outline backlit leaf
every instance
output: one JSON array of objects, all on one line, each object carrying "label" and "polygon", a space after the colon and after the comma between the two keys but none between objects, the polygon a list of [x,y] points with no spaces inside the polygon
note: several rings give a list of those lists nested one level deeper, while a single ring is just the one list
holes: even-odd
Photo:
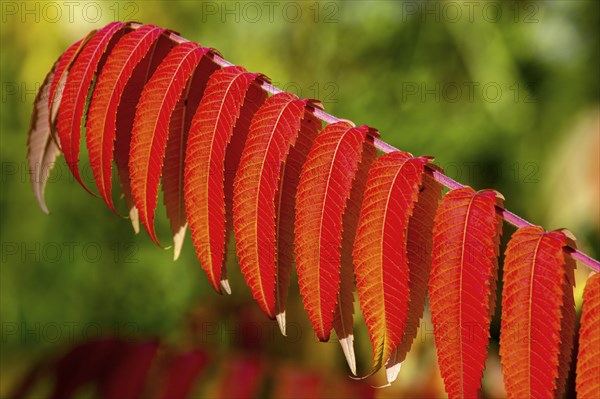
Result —
[{"label": "backlit leaf", "polygon": [[113,22],[101,29],[86,43],[69,71],[58,112],[57,127],[61,148],[68,166],[76,179],[85,189],[89,191],[81,179],[79,168],[79,157],[82,122],[84,121],[84,110],[91,85],[95,75],[101,70],[104,63],[113,46],[117,42],[127,25],[121,22]]},{"label": "backlit leaf", "polygon": [[[237,147],[244,148],[250,119],[264,100],[264,96],[257,97],[256,94],[261,92],[257,85],[259,75],[251,73],[240,67],[229,67],[216,72],[211,76],[204,96],[193,119],[186,151],[185,188],[185,200],[189,223],[198,258],[212,286],[217,292],[221,293],[221,281],[226,281],[226,277],[222,272],[225,261],[224,251],[228,234],[226,216],[226,177],[235,174],[241,153],[235,154]],[[226,171],[226,156],[238,158],[232,169]],[[230,192],[228,203],[233,200]],[[252,87],[251,95],[247,96]]]},{"label": "backlit leaf", "polygon": [[505,252],[502,304],[502,319],[500,341],[500,353],[506,391],[509,398],[537,397],[541,398],[562,396],[562,392],[557,392],[557,387],[564,386],[559,380],[559,369],[561,361],[561,349],[571,345],[561,345],[563,340],[572,338],[572,328],[564,333],[561,321],[564,316],[565,295],[572,296],[573,266],[571,262],[566,262],[563,249],[567,244],[567,237],[563,231],[544,232],[542,228],[535,226],[521,228],[513,234]]},{"label": "backlit leaf", "polygon": [[295,243],[297,269],[300,288],[304,305],[318,338],[323,341],[327,341],[331,330],[340,287],[340,277],[343,217],[361,159],[364,145],[372,145],[367,142],[369,130],[367,126],[354,127],[346,122],[339,122],[326,126],[315,140],[302,170],[296,200]]},{"label": "backlit leaf", "polygon": [[501,220],[497,214],[495,207],[498,202],[497,193],[489,190],[476,192],[469,187],[450,191],[442,200],[436,214],[433,235],[432,265],[429,286],[430,307],[439,364],[446,391],[451,398],[467,397],[476,398],[481,387],[481,380],[486,358],[490,324],[493,307],[497,277],[497,262]]},{"label": "backlit leaf", "polygon": [[234,187],[234,231],[236,239],[236,247],[241,269],[254,297],[269,318],[275,318],[276,253],[276,220],[275,197],[281,175],[282,165],[295,142],[307,109],[308,100],[302,100],[289,93],[280,93],[269,98],[254,115],[236,176]]}]

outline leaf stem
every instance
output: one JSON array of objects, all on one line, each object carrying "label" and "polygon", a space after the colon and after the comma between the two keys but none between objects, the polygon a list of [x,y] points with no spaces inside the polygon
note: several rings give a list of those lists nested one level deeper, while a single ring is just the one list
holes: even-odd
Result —
[{"label": "leaf stem", "polygon": [[[583,264],[593,270],[600,272],[600,262],[581,251],[570,246],[566,246],[564,250],[569,255],[575,260]],[[497,213],[507,222],[519,228],[534,225],[519,216],[501,207],[496,206]],[[442,184],[448,188],[453,189],[464,187],[465,186],[440,172],[440,171],[429,168],[435,180]],[[320,109],[315,109],[313,114],[322,121],[329,124],[341,121],[342,120]],[[387,153],[400,150],[389,144],[377,138],[374,138],[374,144],[377,149],[385,153]],[[276,94],[283,91],[267,82],[262,84],[262,88],[270,94]],[[234,65],[217,54],[214,54],[214,61],[221,67],[233,66]],[[169,37],[176,42],[181,43],[190,41],[171,32]],[[134,29],[140,26],[136,24],[131,24]]]}]

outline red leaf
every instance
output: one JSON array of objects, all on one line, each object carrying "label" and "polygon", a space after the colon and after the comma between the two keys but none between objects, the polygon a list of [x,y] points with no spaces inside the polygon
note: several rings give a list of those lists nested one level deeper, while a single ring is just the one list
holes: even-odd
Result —
[{"label": "red leaf", "polygon": [[414,207],[412,215],[409,219],[407,241],[407,249],[409,276],[409,291],[408,318],[402,339],[397,347],[393,352],[386,364],[386,372],[389,384],[396,379],[401,365],[410,349],[413,341],[417,334],[424,308],[431,267],[432,237],[433,232],[434,218],[441,195],[442,185],[435,181],[431,175],[424,173],[418,200]]},{"label": "red leaf", "polygon": [[[226,278],[220,274],[224,263],[224,252],[227,235],[226,224],[225,167],[226,157],[236,149],[229,144],[242,138],[243,147],[247,133],[248,124],[239,119],[242,114],[246,121],[256,110],[264,98],[258,101],[247,96],[249,90],[257,81],[259,74],[250,73],[241,67],[229,67],[215,72],[209,80],[206,91],[193,118],[186,153],[186,166],[184,179],[186,208],[193,240],[198,258],[213,287],[217,292],[221,292],[220,282]],[[240,131],[237,126],[246,127]]]},{"label": "red leaf", "polygon": [[180,98],[172,114],[169,127],[169,135],[165,152],[162,181],[163,197],[174,241],[174,260],[178,258],[181,251],[187,226],[184,193],[184,174],[186,149],[191,123],[205,90],[208,81],[211,76],[219,67],[209,57],[203,57],[193,75],[188,81],[187,86]]},{"label": "red leaf", "polygon": [[364,145],[360,163],[357,170],[345,211],[343,215],[340,279],[340,286],[332,324],[344,353],[347,362],[352,373],[356,375],[356,362],[353,344],[354,340],[353,327],[355,274],[353,265],[354,261],[353,252],[363,198],[369,170],[378,155],[375,147],[371,145]]},{"label": "red leaf", "polygon": [[430,307],[439,366],[449,397],[461,397],[476,398],[481,386],[481,380],[486,358],[492,308],[491,304],[495,297],[495,288],[497,277],[497,260],[501,220],[496,213],[497,194],[493,191],[484,191],[476,192],[469,187],[450,191],[442,200],[437,211],[433,232],[433,248],[431,274],[429,285]]},{"label": "red leaf", "polygon": [[577,358],[577,367],[576,390],[579,398],[596,398],[600,396],[600,274],[594,274],[587,280],[583,296],[583,308],[581,318],[581,326],[579,332],[579,350]]},{"label": "red leaf", "polygon": [[179,355],[171,361],[162,392],[162,398],[167,399],[186,399],[190,393],[199,374],[205,369],[208,364],[208,355],[203,351],[199,350],[195,350],[190,352],[184,353]]},{"label": "red leaf", "polygon": [[276,272],[277,276],[275,288],[276,292],[275,305],[276,317],[282,334],[286,336],[286,304],[291,274],[295,260],[294,245],[294,227],[296,196],[301,170],[313,142],[322,126],[321,121],[309,113],[305,113],[297,139],[282,167],[278,190],[275,196],[277,213],[276,218],[277,246]]},{"label": "red leaf", "polygon": [[561,321],[565,304],[564,295],[572,295],[572,285],[566,282],[572,281],[572,264],[565,261],[564,248],[567,244],[567,238],[564,232],[558,231],[544,232],[542,228],[535,226],[528,226],[520,229],[514,233],[506,249],[504,266],[501,333],[500,338],[500,353],[506,391],[509,398],[537,397],[546,398],[563,395],[555,388],[561,385],[559,378],[559,367],[561,360],[561,345],[561,340],[569,339],[569,332],[564,333]]},{"label": "red leaf", "polygon": [[[233,206],[234,192],[234,184],[237,172],[245,145],[253,116],[267,99],[267,93],[257,85],[251,85],[248,91],[246,100],[240,112],[240,116],[235,126],[231,140],[227,146],[225,158],[225,179],[224,183],[225,205],[226,227],[226,240],[233,236],[234,226]],[[231,289],[227,278],[225,264],[226,266],[228,254],[235,254],[235,250],[231,251],[226,251],[223,260],[223,266],[221,270],[221,284],[227,293],[231,293]]]},{"label": "red leaf", "polygon": [[210,50],[192,42],[188,42],[176,45],[161,63],[144,88],[136,110],[131,141],[129,163],[131,188],[140,219],[152,240],[159,246],[154,227],[154,221],[159,182],[162,172],[171,115],[188,81],[201,60]]},{"label": "red leaf", "polygon": [[244,150],[241,158],[234,185],[234,230],[237,252],[241,269],[254,297],[269,318],[275,319],[276,247],[276,221],[275,198],[281,173],[281,167],[297,138],[308,100],[301,100],[289,93],[280,93],[269,98],[254,115]]},{"label": "red leaf", "polygon": [[114,154],[121,190],[125,198],[129,213],[129,217],[132,223],[135,232],[139,233],[139,218],[137,209],[131,192],[129,164],[129,157],[131,138],[137,103],[138,104],[143,88],[161,62],[176,44],[167,35],[161,35],[158,39],[149,53],[142,60],[134,70],[132,75],[126,85],[122,97],[117,113],[116,128],[116,136]]},{"label": "red leaf", "polygon": [[92,81],[97,71],[102,69],[101,66],[117,40],[127,24],[120,22],[113,22],[98,31],[84,46],[74,63],[69,72],[58,113],[57,130],[65,160],[73,175],[86,190],[90,192],[81,179],[78,165],[82,122],[84,117],[84,109]]},{"label": "red leaf", "polygon": [[298,276],[303,302],[318,338],[323,341],[328,340],[338,299],[340,279],[343,216],[347,204],[369,130],[367,126],[354,128],[349,123],[341,122],[328,125],[317,137],[302,170],[296,200],[295,245]]},{"label": "red leaf", "polygon": [[116,128],[117,111],[127,83],[133,73],[134,69],[151,50],[156,41],[165,30],[152,25],[145,25],[121,37],[109,55],[96,83],[88,112],[86,123],[86,138],[91,167],[100,194],[112,211],[116,213],[111,196],[112,179],[112,166]]}]

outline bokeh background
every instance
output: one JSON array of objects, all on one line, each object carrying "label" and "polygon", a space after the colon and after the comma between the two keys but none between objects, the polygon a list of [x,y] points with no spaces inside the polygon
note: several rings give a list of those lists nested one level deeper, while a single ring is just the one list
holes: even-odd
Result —
[{"label": "bokeh background", "polygon": [[[194,391],[204,396],[218,396],[220,388],[237,382],[227,380],[227,364],[237,356],[252,356],[271,365],[259,371],[267,383],[253,394],[273,395],[277,369],[305,370],[330,388],[349,374],[338,343],[318,344],[303,311],[296,283],[292,283],[288,319],[296,333],[281,338],[276,325],[262,316],[234,262],[230,266],[233,296],[215,296],[200,268],[188,235],[181,258],[173,263],[172,252],[155,247],[145,233],[135,236],[128,221],[114,216],[100,200],[89,195],[70,177],[63,159],[58,160],[45,194],[52,215],[42,214],[32,195],[26,164],[26,137],[34,96],[52,63],[68,45],[114,19],[139,21],[171,28],[187,38],[219,50],[229,61],[266,74],[281,88],[305,97],[320,98],[329,113],[378,128],[384,140],[416,155],[433,155],[450,176],[477,189],[493,187],[505,195],[507,208],[548,229],[567,227],[577,236],[579,247],[594,257],[599,258],[600,179],[599,52],[600,3],[593,1],[553,1],[546,2],[422,1],[228,2],[173,1],[113,2],[2,2],[0,62],[2,87],[1,118],[1,326],[0,396],[4,397],[29,368],[39,360],[56,357],[79,342],[109,335],[132,340],[157,338],[175,347],[207,347],[214,357],[213,370],[199,381]],[[394,386],[370,393],[378,397],[445,397],[436,362],[431,323],[426,313],[419,335]],[[483,381],[484,397],[504,397],[498,351],[499,323],[498,312],[492,324],[489,358]],[[359,312],[355,325],[359,373],[367,374],[370,363],[370,342]],[[588,269],[578,266],[576,296],[578,310]],[[159,236],[168,243],[168,226],[161,208],[158,224]],[[379,373],[367,382],[379,386],[385,381]],[[91,171],[83,165],[86,181],[91,182]],[[505,238],[515,230],[505,225]],[[37,390],[41,396],[50,383]]]}]

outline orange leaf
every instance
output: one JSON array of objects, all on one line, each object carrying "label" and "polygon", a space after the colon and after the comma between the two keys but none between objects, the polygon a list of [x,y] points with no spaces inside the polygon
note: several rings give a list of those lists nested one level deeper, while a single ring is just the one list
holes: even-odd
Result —
[{"label": "orange leaf", "polygon": [[362,312],[369,331],[373,352],[373,369],[377,370],[383,361],[387,360],[402,338],[408,317],[409,289],[409,275],[407,253],[407,226],[419,193],[423,170],[428,158],[413,158],[411,154],[403,152],[393,152],[382,156],[375,162],[370,171],[364,196],[354,250],[354,260],[358,291]]},{"label": "orange leaf", "polygon": [[572,328],[565,331],[560,319],[571,316],[563,313],[565,305],[572,306],[564,298],[572,295],[573,267],[572,262],[566,262],[563,249],[567,244],[567,237],[563,231],[544,232],[539,226],[528,226],[520,229],[514,233],[506,249],[504,266],[500,352],[506,390],[509,398],[537,397],[542,398],[561,397],[562,393],[556,390],[565,384],[560,381],[559,369],[561,362],[561,350],[571,346],[562,342],[572,339]]},{"label": "orange leaf", "polygon": [[469,187],[450,191],[442,200],[436,214],[434,227],[431,275],[429,285],[430,307],[439,366],[445,385],[446,391],[451,398],[459,397],[476,398],[481,387],[481,380],[486,358],[490,324],[496,285],[498,248],[502,222],[496,213],[497,193],[489,190],[476,192]]}]

